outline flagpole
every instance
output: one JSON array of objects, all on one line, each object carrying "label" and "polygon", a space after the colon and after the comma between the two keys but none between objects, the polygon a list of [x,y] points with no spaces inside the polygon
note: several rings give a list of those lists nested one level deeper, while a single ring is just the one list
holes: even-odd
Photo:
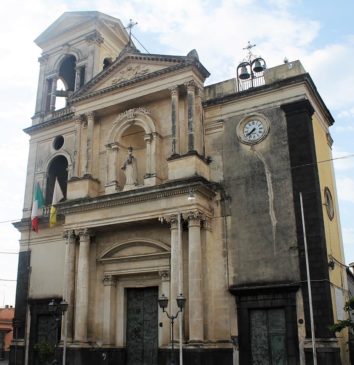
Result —
[{"label": "flagpole", "polygon": [[303,235],[304,243],[305,257],[306,265],[307,281],[309,301],[310,317],[310,322],[312,342],[313,360],[313,365],[317,365],[317,358],[315,338],[313,307],[312,298],[311,283],[309,265],[308,252],[306,232],[303,203],[302,197],[302,193],[301,192],[299,193],[301,212],[302,221]]}]

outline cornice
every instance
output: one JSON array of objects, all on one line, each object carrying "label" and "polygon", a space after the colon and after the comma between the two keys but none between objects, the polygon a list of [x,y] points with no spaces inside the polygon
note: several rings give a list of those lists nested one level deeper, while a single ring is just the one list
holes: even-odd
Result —
[{"label": "cornice", "polygon": [[76,114],[72,111],[67,114],[47,120],[47,121],[39,123],[23,129],[24,132],[30,135],[39,130],[50,127],[68,120],[72,120],[75,115]]},{"label": "cornice", "polygon": [[202,102],[203,107],[207,108],[208,107],[216,105],[230,102],[241,99],[247,97],[253,96],[261,93],[274,90],[278,90],[279,88],[297,84],[302,83],[306,83],[311,93],[318,103],[327,119],[329,125],[333,125],[334,119],[324,102],[317,90],[317,89],[311,77],[308,73],[307,73],[277,81],[273,83],[260,86],[237,92],[223,96],[210,99]]},{"label": "cornice", "polygon": [[66,201],[58,204],[58,213],[66,215],[88,211],[92,210],[101,209],[130,204],[135,204],[158,199],[181,195],[188,195],[191,190],[202,195],[208,199],[212,199],[216,194],[216,190],[219,189],[218,184],[212,184],[203,178],[197,177],[198,178],[187,179],[170,182],[156,186],[142,188],[140,189],[119,192],[114,194],[104,195],[94,198],[88,198]]}]

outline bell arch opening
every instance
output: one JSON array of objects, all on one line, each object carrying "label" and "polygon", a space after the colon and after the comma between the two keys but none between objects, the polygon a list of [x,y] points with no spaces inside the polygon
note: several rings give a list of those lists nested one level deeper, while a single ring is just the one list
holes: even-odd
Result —
[{"label": "bell arch opening", "polygon": [[45,201],[46,205],[50,205],[52,203],[55,181],[57,177],[58,182],[63,193],[65,200],[66,198],[67,189],[68,171],[68,160],[63,156],[61,155],[54,158],[50,163],[48,167],[47,174],[46,190]]}]

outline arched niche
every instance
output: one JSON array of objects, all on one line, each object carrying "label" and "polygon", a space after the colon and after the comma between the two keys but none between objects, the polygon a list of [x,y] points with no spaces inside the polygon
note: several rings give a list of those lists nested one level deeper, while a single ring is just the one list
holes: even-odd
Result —
[{"label": "arched niche", "polygon": [[124,189],[126,178],[124,172],[121,168],[128,156],[128,148],[132,147],[132,153],[136,160],[138,172],[138,186],[147,185],[155,185],[157,181],[157,161],[158,135],[155,123],[150,116],[150,112],[146,109],[142,108],[135,108],[119,114],[114,122],[109,134],[106,146],[107,148],[107,186],[111,186],[117,179],[120,188]]}]

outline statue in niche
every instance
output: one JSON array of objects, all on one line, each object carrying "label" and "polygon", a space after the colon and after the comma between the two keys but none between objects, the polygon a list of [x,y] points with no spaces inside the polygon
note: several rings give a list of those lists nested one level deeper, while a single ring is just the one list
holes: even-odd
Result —
[{"label": "statue in niche", "polygon": [[121,168],[124,172],[126,177],[126,181],[123,190],[128,190],[132,189],[138,184],[137,179],[137,161],[135,157],[133,155],[133,148],[130,146],[128,149],[128,154],[124,163],[122,167]]}]

